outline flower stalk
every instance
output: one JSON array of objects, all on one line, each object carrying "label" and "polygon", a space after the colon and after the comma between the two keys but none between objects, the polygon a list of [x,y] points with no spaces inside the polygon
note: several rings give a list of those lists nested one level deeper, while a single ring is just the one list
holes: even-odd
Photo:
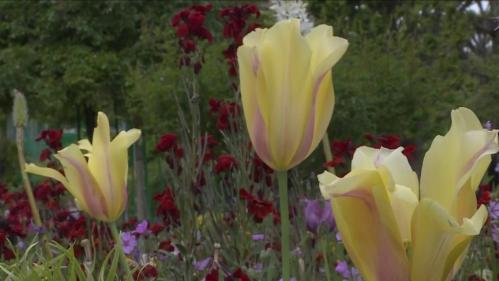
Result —
[{"label": "flower stalk", "polygon": [[[27,124],[28,118],[28,114],[27,103],[25,98],[23,94],[17,90],[14,90],[14,96],[13,117],[14,125],[16,128],[16,143],[18,155],[18,160],[21,174],[23,182],[23,186],[25,191],[27,195],[28,200],[33,219],[37,227],[42,228],[43,224],[36,203],[31,184],[28,177],[27,173],[24,168],[26,164],[24,153],[24,129]],[[45,233],[43,238],[42,238],[44,246],[46,250],[48,257],[52,257],[48,243],[45,238]]]},{"label": "flower stalk", "polygon": [[[327,131],[326,131],[322,140],[322,142],[326,163],[333,160],[333,157],[330,145],[330,143]],[[334,174],[335,172],[335,171],[334,167],[328,167],[327,169],[329,172]]]},{"label": "flower stalk", "polygon": [[123,248],[120,236],[115,222],[111,222],[107,225],[109,225],[113,238],[115,242],[115,246],[117,251],[120,256],[120,259],[122,266],[124,272],[126,277],[125,280],[129,281],[133,281],[134,280],[129,267],[128,265],[127,258],[123,250]]},{"label": "flower stalk", "polygon": [[290,281],[290,261],[289,222],[288,196],[287,175],[287,171],[277,171],[278,182],[279,190],[280,210],[281,220],[281,245],[282,267],[282,275],[284,281]]}]

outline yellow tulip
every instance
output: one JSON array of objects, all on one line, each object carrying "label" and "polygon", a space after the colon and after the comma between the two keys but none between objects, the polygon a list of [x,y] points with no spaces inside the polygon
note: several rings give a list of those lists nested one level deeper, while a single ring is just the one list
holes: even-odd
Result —
[{"label": "yellow tulip", "polygon": [[348,41],[342,38],[333,36],[332,26],[323,25],[317,26],[303,37],[300,32],[300,23],[298,19],[280,21],[269,29],[257,29],[244,37],[243,44],[237,51],[239,67],[242,102],[247,126],[252,143],[259,157],[268,165],[274,169],[283,171],[292,168],[305,159],[316,147],[322,138],[329,124],[334,109],[334,96],[331,69],[344,54],[348,46]]},{"label": "yellow tulip", "polygon": [[[137,129],[120,132],[111,142],[108,117],[104,113],[98,112],[97,126],[94,130],[92,144],[87,139],[79,141],[78,145],[72,144],[56,153],[55,158],[62,164],[65,176],[55,169],[37,166],[33,164],[26,165],[26,172],[52,178],[62,183],[65,187],[75,198],[79,208],[97,219],[108,222],[115,221],[122,213],[126,207],[127,199],[128,148],[139,139],[141,132]],[[81,150],[87,151],[85,156]]]},{"label": "yellow tulip", "polygon": [[477,211],[477,205],[475,193],[485,172],[491,161],[491,155],[499,150],[497,135],[497,130],[485,130],[478,119],[472,111],[466,108],[460,108],[452,112],[452,127],[445,136],[437,136],[425,156],[423,163],[420,186],[421,194],[421,201],[415,211],[412,221],[412,238],[413,248],[411,272],[411,280],[418,281],[451,280],[459,268],[466,254],[471,239],[479,233],[487,217],[487,209],[482,205]]},{"label": "yellow tulip", "polygon": [[[396,150],[376,149],[362,147],[356,150],[352,163],[352,171],[343,178],[339,178],[327,172],[319,175],[320,188],[324,197],[331,200],[337,225],[351,259],[357,267],[366,281],[405,281],[438,281],[451,280],[463,261],[471,239],[479,233],[487,216],[486,208],[482,205],[477,211],[477,205],[475,192],[491,160],[490,155],[499,151],[497,136],[497,130],[490,131],[483,129],[478,119],[471,110],[463,108],[452,111],[452,127],[445,136],[437,136],[425,156],[423,163],[420,186],[400,147]],[[411,255],[406,254],[409,244],[411,248]]]}]

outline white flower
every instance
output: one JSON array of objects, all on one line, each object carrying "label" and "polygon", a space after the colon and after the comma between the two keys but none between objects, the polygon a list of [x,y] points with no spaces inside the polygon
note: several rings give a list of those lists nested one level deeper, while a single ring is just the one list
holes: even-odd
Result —
[{"label": "white flower", "polygon": [[307,12],[307,3],[305,3],[301,0],[288,1],[278,0],[270,0],[271,4],[270,9],[276,13],[276,17],[277,21],[281,21],[286,19],[295,18],[299,19],[301,22],[300,26],[302,33],[307,33],[313,28],[314,24],[313,20]]}]

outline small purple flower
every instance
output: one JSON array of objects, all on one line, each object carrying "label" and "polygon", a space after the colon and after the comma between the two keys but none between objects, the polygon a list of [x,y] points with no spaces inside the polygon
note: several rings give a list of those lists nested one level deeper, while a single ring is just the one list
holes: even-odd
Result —
[{"label": "small purple flower", "polygon": [[147,220],[143,220],[142,222],[137,225],[134,231],[134,233],[139,234],[143,234],[147,232],[148,230],[148,224]]},{"label": "small purple flower", "polygon": [[493,129],[493,125],[491,121],[489,120],[484,123],[484,128],[490,131],[491,130]]},{"label": "small purple flower", "polygon": [[206,269],[211,263],[212,259],[212,257],[208,257],[204,259],[199,261],[194,262],[194,268],[198,271],[202,271]]},{"label": "small purple flower", "polygon": [[265,235],[263,234],[253,234],[251,237],[253,241],[261,241],[265,239]]},{"label": "small purple flower", "polygon": [[33,223],[30,223],[29,227],[31,231],[37,234],[41,234],[40,235],[45,233],[45,228],[43,226],[39,226]]},{"label": "small purple flower", "polygon": [[345,278],[349,278],[352,276],[352,272],[351,272],[347,262],[345,261],[339,261],[336,266],[335,269],[335,271],[343,277]]},{"label": "small purple flower", "polygon": [[351,269],[352,279],[355,281],[363,281],[363,280],[357,268],[353,267]]},{"label": "small purple flower", "polygon": [[[291,276],[290,281],[296,281],[298,280],[294,277],[292,277]],[[285,279],[281,278],[280,277],[279,281],[283,281]]]},{"label": "small purple flower", "polygon": [[499,243],[499,226],[493,226],[492,229],[492,237],[493,241],[496,241],[494,242]]},{"label": "small purple flower", "polygon": [[495,220],[498,219],[499,219],[499,201],[495,200],[491,200],[489,203],[489,212],[491,219]]},{"label": "small purple flower", "polygon": [[129,254],[131,254],[134,250],[137,244],[137,241],[135,235],[130,232],[123,232],[121,235],[121,237],[123,248],[124,253],[128,255]]},{"label": "small purple flower", "polygon": [[24,242],[20,240],[17,244],[17,247],[21,250],[27,249],[26,248],[26,243],[24,243]]},{"label": "small purple flower", "polygon": [[261,263],[256,263],[253,267],[253,269],[257,272],[261,272],[263,269],[263,264]]},{"label": "small purple flower", "polygon": [[339,231],[335,233],[337,234],[334,236],[336,236],[336,240],[338,241],[342,241],[342,238],[340,232]]},{"label": "small purple flower", "polygon": [[335,224],[333,216],[330,202],[328,200],[324,201],[316,200],[303,199],[302,201],[304,204],[304,213],[306,225],[308,230],[313,233],[317,233],[318,230],[321,224],[325,226],[331,231],[335,226]]}]

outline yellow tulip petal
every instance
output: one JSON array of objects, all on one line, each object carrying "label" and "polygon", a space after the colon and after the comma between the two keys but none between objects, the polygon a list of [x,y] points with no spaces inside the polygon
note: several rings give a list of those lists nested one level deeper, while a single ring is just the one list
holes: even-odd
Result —
[{"label": "yellow tulip petal", "polygon": [[[464,214],[461,204],[469,200],[471,193],[475,191],[486,170],[491,158],[490,155],[497,152],[499,149],[497,138],[497,130],[488,131],[482,128],[478,119],[471,110],[464,108],[460,108],[452,112],[452,124],[448,133],[444,136],[437,136],[434,140],[430,148],[424,158],[421,177],[421,198],[430,198],[435,200],[445,209],[450,210],[452,215],[458,220],[464,216],[471,216],[470,212]],[[459,194],[466,196],[461,199]],[[462,188],[469,189],[461,192]],[[474,210],[473,206],[467,210]]]},{"label": "yellow tulip petal", "polygon": [[91,215],[99,219],[104,220],[107,215],[106,203],[104,200],[103,195],[94,177],[90,171],[83,155],[77,146],[73,144],[59,151],[55,156],[61,163],[64,169],[69,188],[68,190],[78,201],[83,210],[87,212]]},{"label": "yellow tulip petal", "polygon": [[97,118],[97,125],[94,130],[92,142],[92,152],[88,162],[88,167],[91,173],[94,177],[104,198],[110,217],[116,215],[117,203],[121,201],[121,195],[123,187],[118,184],[117,179],[113,177],[112,168],[110,133],[109,121],[105,113],[99,112]]},{"label": "yellow tulip petal", "polygon": [[276,24],[265,33],[265,38],[257,48],[261,68],[265,83],[266,90],[257,93],[257,100],[265,125],[268,130],[270,152],[278,169],[287,169],[302,140],[312,106],[312,99],[309,74],[311,51],[307,43],[300,33],[299,20],[284,20]]},{"label": "yellow tulip petal", "polygon": [[[364,280],[369,281],[408,281],[409,265],[402,239],[400,235],[396,219],[393,213],[387,188],[377,171],[367,170],[357,170],[340,179],[327,174],[320,177],[320,182],[322,193],[328,195],[327,199],[331,200],[337,226],[342,236],[345,246],[350,257],[361,273]],[[330,185],[326,182],[328,178],[333,180]]]},{"label": "yellow tulip petal", "polygon": [[113,207],[114,207],[112,216],[118,217],[123,211],[126,206],[127,198],[127,188],[128,162],[128,148],[136,142],[140,137],[141,131],[137,129],[132,129],[126,132],[122,131],[115,137],[111,143],[110,149],[111,173],[114,183],[118,188],[113,192],[114,198]]},{"label": "yellow tulip petal", "polygon": [[45,167],[40,167],[34,164],[27,164],[25,167],[25,171],[28,173],[36,174],[37,175],[51,178],[56,180],[63,184],[66,188],[70,188],[70,187],[66,178],[58,171],[54,169]]},{"label": "yellow tulip petal", "polygon": [[417,174],[412,169],[407,158],[403,153],[403,148],[401,147],[393,150],[385,148],[378,149],[365,146],[363,146],[356,149],[352,161],[352,170],[359,169],[376,169],[380,167],[385,167],[388,171],[396,185],[402,185],[410,188],[417,198],[419,193],[419,186]]},{"label": "yellow tulip petal", "polygon": [[311,60],[311,64],[316,79],[331,69],[345,53],[348,47],[348,41],[343,38],[333,36],[333,27],[325,25],[320,25],[313,28],[305,37],[310,47],[313,51],[313,54]]},{"label": "yellow tulip petal", "polygon": [[403,242],[411,242],[411,219],[414,211],[418,203],[418,199],[417,195],[413,192],[411,188],[401,185],[396,185],[394,190],[391,194],[391,204],[397,223],[399,227]]},{"label": "yellow tulip petal", "polygon": [[451,280],[458,270],[467,251],[470,242],[473,237],[478,235],[487,217],[486,207],[482,206],[471,218],[464,218],[461,224],[444,208],[437,201],[429,199],[423,199],[414,212],[412,220],[412,238],[413,244],[411,266],[411,281],[438,281]]},{"label": "yellow tulip petal", "polygon": [[257,97],[257,93],[260,91],[264,91],[265,82],[263,77],[255,47],[241,46],[237,51],[239,66],[240,82],[242,103],[247,127],[254,148],[260,158],[268,165],[274,169],[278,168],[274,164],[273,158],[270,153],[269,142],[268,129],[265,124],[263,117],[258,106]]},{"label": "yellow tulip petal", "polygon": [[87,152],[92,152],[92,145],[88,139],[83,139],[78,142],[78,147],[82,150],[89,151]]}]

